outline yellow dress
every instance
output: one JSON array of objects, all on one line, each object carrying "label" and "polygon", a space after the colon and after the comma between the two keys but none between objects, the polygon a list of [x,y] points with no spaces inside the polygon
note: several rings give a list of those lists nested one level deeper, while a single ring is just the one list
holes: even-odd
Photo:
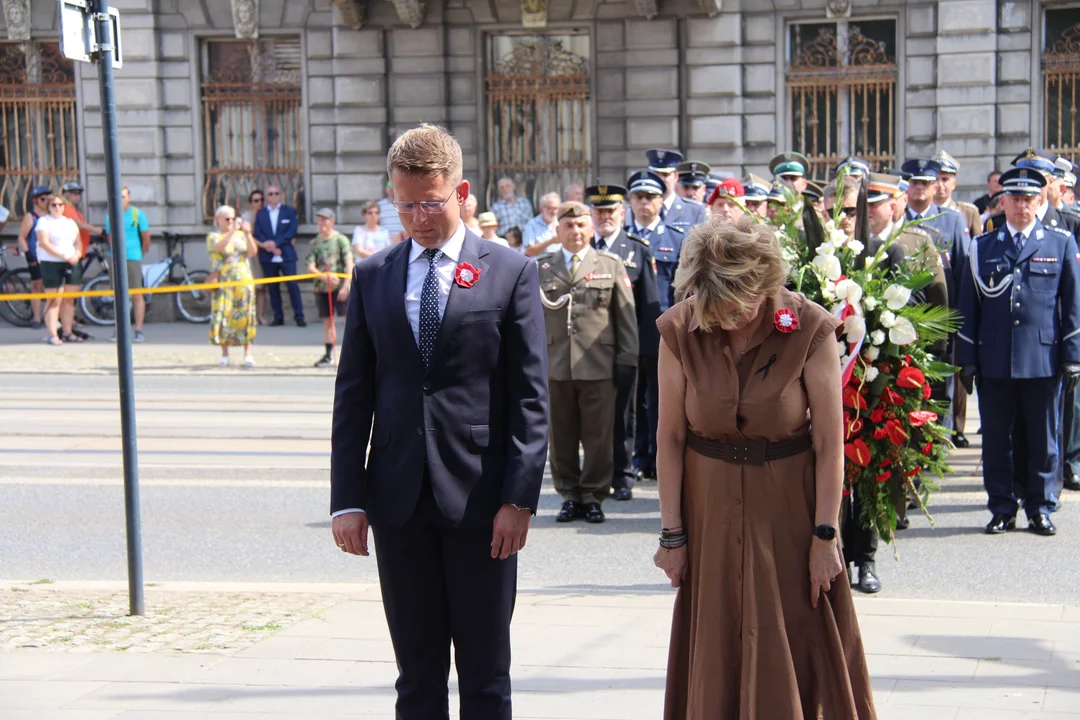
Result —
[{"label": "yellow dress", "polygon": [[[254,341],[257,323],[254,285],[222,288],[214,291],[209,334],[211,345],[239,346],[250,344]],[[207,246],[211,263],[211,273],[217,273],[219,282],[251,281],[253,277],[247,254],[246,238],[242,233],[233,232],[232,240],[223,253],[217,253],[211,248],[223,238],[223,233],[210,233],[207,237]]]}]

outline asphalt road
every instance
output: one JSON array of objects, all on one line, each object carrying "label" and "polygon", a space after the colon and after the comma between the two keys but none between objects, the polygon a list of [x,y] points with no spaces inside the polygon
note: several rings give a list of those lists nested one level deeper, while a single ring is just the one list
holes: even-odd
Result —
[{"label": "asphalt road", "polygon": [[[328,498],[329,433],[333,384],[332,377],[137,377],[136,381],[145,569],[147,580],[323,582],[375,581],[375,560],[346,556],[334,547],[329,531]],[[118,399],[115,376],[8,374],[0,377],[0,579],[123,580],[126,572]],[[976,449],[960,453],[931,508],[937,527],[916,513],[910,529],[899,534],[898,561],[888,546],[879,550],[878,569],[885,588],[879,597],[1076,603],[1080,586],[1080,494],[1070,494],[1056,518],[1060,535],[1044,539],[1022,531],[989,538],[980,531],[987,518]],[[521,587],[663,589],[666,579],[651,563],[659,522],[655,483],[639,486],[631,503],[607,502],[607,524],[557,526],[553,519],[560,503],[548,480],[519,570]]]}]

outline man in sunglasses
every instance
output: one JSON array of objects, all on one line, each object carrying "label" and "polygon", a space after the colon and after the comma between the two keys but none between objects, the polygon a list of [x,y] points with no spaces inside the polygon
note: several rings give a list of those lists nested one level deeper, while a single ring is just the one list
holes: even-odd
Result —
[{"label": "man in sunglasses", "polygon": [[[298,230],[298,215],[296,209],[284,203],[281,189],[276,186],[269,186],[265,191],[266,204],[256,215],[253,235],[259,248],[259,259],[265,278],[296,275],[298,258],[294,243]],[[296,281],[287,281],[286,285],[297,326],[306,328],[302,297]],[[284,316],[281,298],[280,283],[270,283],[269,288],[270,301],[274,317],[272,326],[284,326]]]}]

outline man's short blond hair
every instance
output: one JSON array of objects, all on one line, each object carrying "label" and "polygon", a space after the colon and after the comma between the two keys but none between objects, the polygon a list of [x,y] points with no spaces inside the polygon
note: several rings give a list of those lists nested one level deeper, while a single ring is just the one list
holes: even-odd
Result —
[{"label": "man's short blond hair", "polygon": [[388,173],[392,178],[395,170],[408,175],[416,175],[430,177],[442,175],[455,185],[461,181],[463,164],[461,147],[457,141],[442,127],[425,123],[402,134],[392,145],[388,154],[387,165]]},{"label": "man's short blond hair", "polygon": [[702,330],[708,331],[718,326],[726,330],[735,329],[738,320],[761,298],[772,294],[784,283],[785,275],[779,244],[773,229],[745,214],[734,223],[714,214],[707,223],[694,227],[683,245],[674,283],[677,298],[694,295],[694,311]]}]

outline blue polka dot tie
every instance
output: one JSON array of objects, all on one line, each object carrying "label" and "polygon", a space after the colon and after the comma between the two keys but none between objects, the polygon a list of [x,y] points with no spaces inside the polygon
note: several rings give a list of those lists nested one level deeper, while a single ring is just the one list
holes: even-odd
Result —
[{"label": "blue polka dot tie", "polygon": [[426,369],[430,365],[441,320],[439,306],[439,281],[437,271],[438,264],[443,255],[441,250],[428,248],[424,250],[423,255],[427,258],[429,265],[421,293],[419,322],[419,349]]}]

